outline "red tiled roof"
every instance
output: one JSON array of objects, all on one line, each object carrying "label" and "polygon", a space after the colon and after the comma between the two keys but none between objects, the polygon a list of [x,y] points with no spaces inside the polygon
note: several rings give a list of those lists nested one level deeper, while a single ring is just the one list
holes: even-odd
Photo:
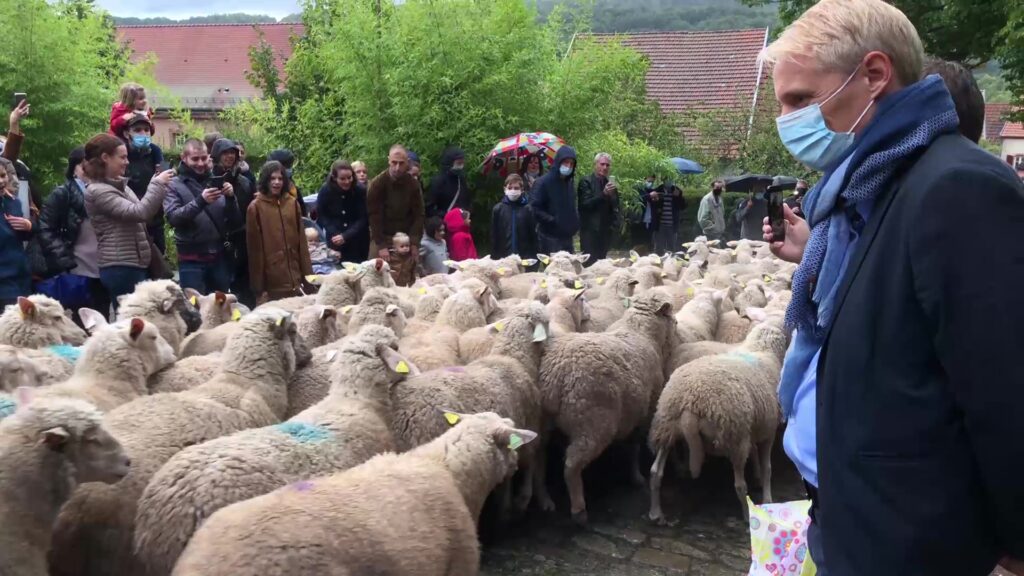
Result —
[{"label": "red tiled roof", "polygon": [[1006,122],[1003,127],[999,135],[1003,139],[1009,138],[1016,139],[1024,139],[1024,123],[1020,122]]},{"label": "red tiled roof", "polygon": [[1011,104],[990,103],[985,105],[985,117],[984,138],[987,140],[998,141],[1003,127],[1006,122],[1005,117],[1011,110]]},{"label": "red tiled roof", "polygon": [[654,32],[628,34],[592,34],[599,40],[617,38],[625,45],[635,48],[650,59],[650,67],[646,81],[648,96],[659,103],[664,112],[684,112],[696,109],[701,110],[730,108],[742,103],[749,106],[752,102],[756,87],[766,76],[758,65],[758,55],[766,44],[768,29],[747,29],[745,30]]},{"label": "red tiled roof", "polygon": [[303,35],[303,24],[289,23],[284,24],[214,24],[192,25],[125,26],[117,27],[118,37],[134,51],[133,59],[140,59],[153,52],[158,58],[155,73],[157,80],[164,85],[189,108],[222,108],[238,101],[260,95],[244,76],[250,66],[248,52],[251,47],[258,44],[260,30],[274,49],[279,70],[292,52],[290,37]]}]

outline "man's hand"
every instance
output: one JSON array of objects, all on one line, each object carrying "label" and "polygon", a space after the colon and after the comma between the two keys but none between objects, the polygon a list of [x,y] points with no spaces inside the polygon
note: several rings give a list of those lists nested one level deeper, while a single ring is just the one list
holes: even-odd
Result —
[{"label": "man's hand", "polygon": [[153,180],[158,182],[163,185],[167,186],[175,175],[175,170],[172,169],[168,169],[155,176]]},{"label": "man's hand", "polygon": [[344,245],[345,241],[343,235],[339,234],[331,237],[331,243],[336,246],[340,247]]},{"label": "man's hand", "polygon": [[233,187],[229,182],[225,182],[221,189],[224,195],[228,197],[233,197],[234,195]]},{"label": "man's hand", "polygon": [[611,198],[617,193],[617,189],[613,182],[608,182],[604,188],[603,192],[605,196]]},{"label": "man's hand", "polygon": [[20,121],[30,113],[30,105],[27,100],[22,100],[19,105],[12,110],[9,117],[9,132],[20,134]]},{"label": "man's hand", "polygon": [[263,292],[257,299],[257,305],[261,305],[267,303],[269,300],[269,295],[267,292]]},{"label": "man's hand", "polygon": [[795,263],[801,262],[810,234],[810,229],[808,223],[794,214],[791,208],[787,205],[783,205],[785,226],[785,237],[784,242],[775,242],[770,221],[766,216],[763,221],[763,236],[765,241],[769,243],[772,253],[784,261]]},{"label": "man's hand", "polygon": [[1024,561],[1019,560],[1007,556],[999,561],[999,566],[1017,576],[1024,576]]},{"label": "man's hand", "polygon": [[660,197],[659,193],[655,191],[653,191],[649,193],[649,197],[651,201],[656,202],[658,202]]},{"label": "man's hand", "polygon": [[413,262],[417,262],[419,259],[419,251],[418,246],[414,245],[410,245],[410,251],[412,258]]},{"label": "man's hand", "polygon": [[216,202],[223,194],[221,190],[216,188],[207,188],[201,194],[205,202],[209,204]]},{"label": "man's hand", "polygon": [[390,254],[389,249],[385,248],[381,248],[378,252],[377,256],[385,261],[389,261]]},{"label": "man's hand", "polygon": [[10,225],[15,231],[24,232],[28,232],[32,230],[32,224],[30,220],[20,217],[8,215],[5,215],[5,218]]}]

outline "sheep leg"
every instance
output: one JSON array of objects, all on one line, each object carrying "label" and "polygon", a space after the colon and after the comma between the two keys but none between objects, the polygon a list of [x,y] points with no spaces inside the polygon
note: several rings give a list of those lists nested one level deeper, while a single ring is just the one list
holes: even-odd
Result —
[{"label": "sheep leg", "polygon": [[523,463],[520,469],[521,473],[521,477],[516,495],[513,501],[514,508],[519,512],[526,512],[533,495],[534,481],[534,468],[537,457],[536,449],[529,457],[523,459]]},{"label": "sheep leg", "polygon": [[668,456],[668,460],[671,465],[676,476],[682,480],[691,476],[690,471],[679,452],[680,448],[678,446],[670,450]]},{"label": "sheep leg", "polygon": [[730,458],[733,467],[734,481],[734,489],[742,507],[743,518],[749,518],[749,512],[747,508],[747,503],[748,489],[745,478],[746,461],[750,453],[750,441],[745,439],[740,447],[733,452]]},{"label": "sheep leg", "polygon": [[749,459],[752,466],[754,477],[760,481],[763,477],[762,476],[761,462],[757,446],[752,444]]},{"label": "sheep leg", "polygon": [[760,467],[763,474],[761,479],[763,498],[763,503],[770,503],[773,501],[771,491],[771,476],[772,472],[771,463],[771,456],[774,439],[774,434],[767,440],[759,444],[758,449],[761,465]]},{"label": "sheep leg", "polygon": [[631,481],[634,486],[640,488],[646,486],[647,482],[642,473],[641,468],[641,454],[643,446],[643,441],[641,437],[636,437],[631,440],[630,451],[630,471]]},{"label": "sheep leg", "polygon": [[572,438],[566,452],[566,458],[564,476],[569,492],[573,520],[579,524],[587,524],[587,516],[582,475],[583,469],[593,461],[610,442],[612,438],[600,443],[589,436]]},{"label": "sheep leg", "polygon": [[537,440],[539,443],[535,451],[533,464],[534,470],[532,475],[533,489],[541,510],[547,512],[551,512],[555,510],[555,505],[546,487],[547,457],[547,451],[549,440],[549,434],[543,433]]},{"label": "sheep leg", "polygon": [[667,523],[665,519],[661,505],[660,490],[663,478],[665,465],[668,455],[671,451],[671,447],[667,448],[659,448],[654,464],[651,469],[650,488],[651,505],[648,515],[649,520],[663,524]]}]

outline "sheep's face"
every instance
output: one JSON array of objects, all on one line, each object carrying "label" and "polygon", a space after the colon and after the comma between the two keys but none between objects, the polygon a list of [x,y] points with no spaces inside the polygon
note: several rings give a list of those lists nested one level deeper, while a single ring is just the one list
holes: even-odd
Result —
[{"label": "sheep's face", "polygon": [[286,353],[288,372],[290,376],[297,368],[301,368],[309,365],[312,361],[313,357],[312,352],[305,340],[297,331],[294,323],[291,323],[288,340],[291,344],[287,347],[291,354]]},{"label": "sheep's face", "polygon": [[77,483],[100,482],[110,484],[117,483],[128,474],[130,467],[130,460],[119,442],[98,424],[85,429],[79,435],[67,428],[59,427],[43,432],[43,441],[51,450],[62,452],[74,468]]},{"label": "sheep's face", "polygon": [[528,430],[516,428],[513,421],[490,412],[466,415],[447,412],[445,418],[456,427],[447,433],[446,461],[458,460],[462,462],[470,461],[481,464],[476,470],[483,473],[495,485],[513,476],[517,469],[518,451],[528,443],[536,439],[537,434]]},{"label": "sheep's face", "polygon": [[128,334],[128,338],[138,350],[146,370],[147,376],[152,375],[175,362],[175,356],[173,348],[162,336],[157,327],[149,323],[145,323],[139,319],[132,319]]},{"label": "sheep's face", "polygon": [[35,364],[20,354],[12,347],[4,347],[0,352],[0,391],[10,392],[22,386],[38,386],[38,379]]},{"label": "sheep's face", "polygon": [[385,311],[386,317],[386,326],[392,330],[396,336],[401,337],[403,336],[407,325],[407,319],[403,311],[399,305],[393,304],[388,304]]},{"label": "sheep's face", "polygon": [[74,324],[66,314],[62,306],[56,300],[43,296],[35,295],[27,298],[23,297],[18,299],[16,313],[20,314],[22,321],[38,326],[49,333],[58,335],[61,343],[77,346],[83,344],[88,335],[81,328]]}]

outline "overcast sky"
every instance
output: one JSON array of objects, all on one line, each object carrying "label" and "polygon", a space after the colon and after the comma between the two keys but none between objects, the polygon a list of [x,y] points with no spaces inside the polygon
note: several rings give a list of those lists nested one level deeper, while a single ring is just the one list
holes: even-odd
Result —
[{"label": "overcast sky", "polygon": [[164,17],[178,19],[222,13],[244,12],[251,14],[266,14],[279,19],[287,15],[300,12],[297,0],[248,0],[242,4],[234,0],[179,0],[172,2],[165,0],[97,0],[96,4],[105,9],[113,15],[127,17]]}]

